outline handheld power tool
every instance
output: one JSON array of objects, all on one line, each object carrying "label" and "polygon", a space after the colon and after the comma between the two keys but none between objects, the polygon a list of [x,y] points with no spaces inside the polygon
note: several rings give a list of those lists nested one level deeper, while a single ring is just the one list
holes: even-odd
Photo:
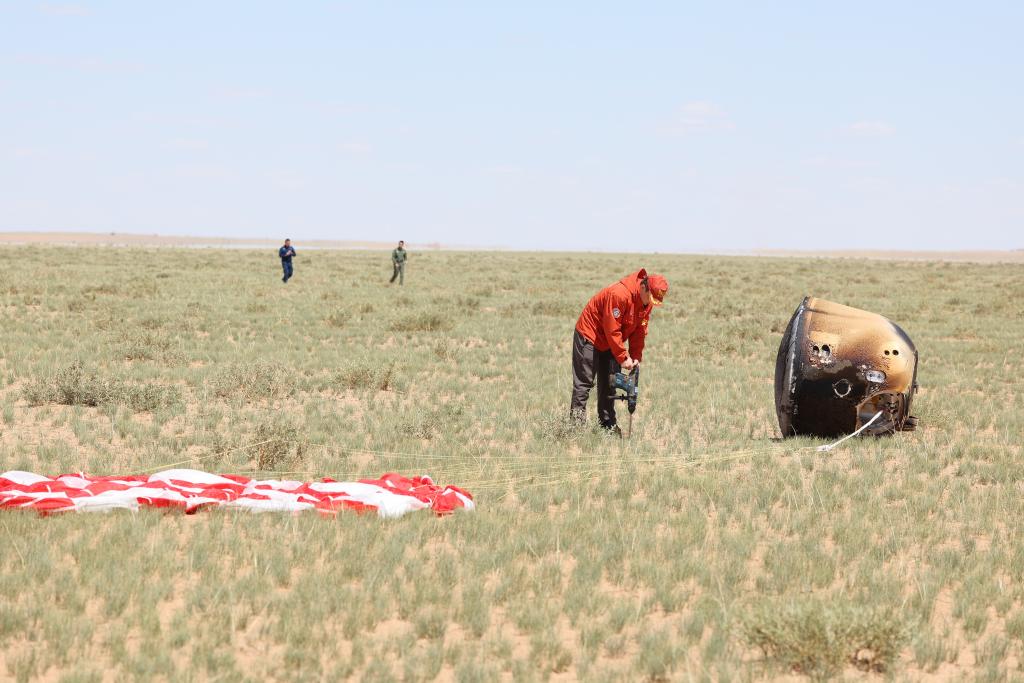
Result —
[{"label": "handheld power tool", "polygon": [[639,370],[639,365],[635,365],[629,373],[615,372],[611,378],[612,400],[623,400],[627,402],[627,407],[629,415],[629,421],[627,437],[631,436],[633,413],[635,412],[638,398]]}]

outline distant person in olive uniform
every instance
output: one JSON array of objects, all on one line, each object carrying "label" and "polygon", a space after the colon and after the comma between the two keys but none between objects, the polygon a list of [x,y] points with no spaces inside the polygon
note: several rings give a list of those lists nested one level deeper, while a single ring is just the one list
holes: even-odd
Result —
[{"label": "distant person in olive uniform", "polygon": [[393,284],[397,277],[400,285],[404,284],[404,270],[407,257],[407,253],[404,247],[404,240],[400,240],[397,247],[392,251],[393,275],[389,282]]},{"label": "distant person in olive uniform", "polygon": [[279,256],[281,260],[283,271],[283,276],[282,281],[287,283],[293,274],[292,258],[297,254],[291,244],[290,239],[285,239],[284,244],[279,250]]}]

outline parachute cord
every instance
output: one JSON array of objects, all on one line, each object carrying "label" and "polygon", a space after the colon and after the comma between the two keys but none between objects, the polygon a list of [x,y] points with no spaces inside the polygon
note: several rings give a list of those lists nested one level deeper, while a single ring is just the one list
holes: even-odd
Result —
[{"label": "parachute cord", "polygon": [[272,438],[263,441],[239,446],[219,451],[203,456],[197,456],[184,460],[165,464],[141,470],[138,474],[149,474],[183,465],[188,465],[196,462],[213,458],[217,458],[236,451],[250,449],[277,440]]},{"label": "parachute cord", "polygon": [[10,537],[10,542],[16,551],[21,563],[22,569],[24,570],[26,566],[25,558],[21,551],[16,539],[7,524],[5,519],[2,524]]},{"label": "parachute cord", "polygon": [[[644,465],[664,467],[669,470],[686,469],[696,466],[756,457],[771,452],[771,448],[742,449],[723,455],[713,455],[698,459],[685,459],[685,454],[663,454],[620,461],[613,454],[595,453],[579,454],[568,459],[563,455],[520,454],[514,461],[498,463],[499,478],[515,480],[526,479],[536,481],[537,473],[526,471],[534,466],[548,464],[548,477],[541,475],[541,479],[560,479],[583,468],[599,466],[614,471],[625,465]],[[312,442],[307,440],[271,438],[144,469],[138,474],[148,474],[174,467],[196,465],[203,461],[220,458],[230,453],[252,449],[273,442],[282,442],[308,448],[319,448],[389,460],[436,460],[439,467],[450,475],[477,475],[475,467],[467,463],[449,464],[450,456],[430,453],[414,453],[341,446]],[[795,449],[799,451],[812,449],[818,452],[828,452],[847,440],[857,436],[874,423],[882,414],[881,410],[859,429],[833,443],[821,446]],[[237,474],[283,474],[332,476],[321,472],[294,470],[237,470]]]},{"label": "parachute cord", "polygon": [[849,439],[857,436],[865,430],[879,418],[883,413],[883,411],[879,411],[866,423],[852,433],[831,444],[822,445],[816,448],[816,452],[828,452],[830,451],[840,444]]}]

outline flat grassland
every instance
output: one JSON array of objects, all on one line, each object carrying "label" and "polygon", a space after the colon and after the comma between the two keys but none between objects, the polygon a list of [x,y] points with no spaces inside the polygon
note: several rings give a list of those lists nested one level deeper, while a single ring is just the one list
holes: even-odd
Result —
[{"label": "flat grassland", "polygon": [[[274,251],[3,247],[0,298],[4,319],[0,382],[0,471],[147,473],[172,465],[269,478],[353,477],[425,473],[474,493],[478,511],[441,518],[419,513],[394,521],[356,515],[123,512],[99,515],[0,513],[0,677],[69,681],[152,680],[754,680],[793,676],[999,679],[1020,676],[1024,658],[1024,510],[1021,440],[1024,424],[1024,272],[1019,265],[816,259],[449,252],[411,253],[405,287],[390,286],[387,252],[300,251],[293,281],[284,286]],[[848,442],[831,453],[815,453],[813,439],[778,440],[772,400],[774,357],[786,321],[805,293],[884,314],[905,328],[920,350],[917,433]],[[642,265],[668,275],[672,291],[652,319],[633,437],[622,441],[566,425],[572,327],[593,292]]]}]

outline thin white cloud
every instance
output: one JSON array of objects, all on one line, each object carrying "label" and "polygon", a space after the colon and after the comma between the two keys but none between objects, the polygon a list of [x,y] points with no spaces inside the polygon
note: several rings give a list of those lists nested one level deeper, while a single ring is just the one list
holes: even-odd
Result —
[{"label": "thin white cloud", "polygon": [[190,180],[197,180],[205,182],[223,182],[236,180],[238,176],[237,169],[220,164],[210,163],[195,163],[193,164],[185,164],[176,166],[172,169],[175,175],[183,179]]},{"label": "thin white cloud", "polygon": [[682,135],[717,130],[731,130],[736,126],[724,111],[714,103],[702,100],[685,103],[679,107],[665,127],[668,133],[676,135]]},{"label": "thin white cloud", "polygon": [[822,155],[802,159],[800,163],[804,166],[817,169],[844,170],[858,170],[866,168],[870,165],[862,160],[858,160],[846,159],[834,156]]},{"label": "thin white cloud", "polygon": [[5,150],[4,156],[9,156],[20,161],[26,161],[36,159],[40,159],[48,155],[48,150],[41,147],[29,146],[17,146]]},{"label": "thin white cloud", "polygon": [[298,171],[285,169],[271,174],[269,179],[272,184],[279,189],[284,190],[299,190],[309,186],[305,176]]},{"label": "thin white cloud", "polygon": [[845,127],[845,131],[850,134],[861,137],[886,137],[895,134],[895,129],[891,124],[881,121],[858,121]]},{"label": "thin white cloud", "polygon": [[341,142],[338,146],[339,151],[348,154],[356,155],[357,154],[366,154],[372,151],[373,147],[370,143],[364,140],[359,140],[358,139]]},{"label": "thin white cloud", "polygon": [[39,3],[37,7],[39,11],[50,16],[69,17],[76,17],[87,16],[91,14],[91,9],[84,5],[72,3]]},{"label": "thin white cloud", "polygon": [[1008,177],[995,177],[985,180],[980,185],[984,188],[999,190],[1004,190],[1010,193],[1019,193],[1024,187],[1024,183],[1017,179]]},{"label": "thin white cloud", "polygon": [[44,54],[21,54],[14,57],[16,62],[23,65],[60,70],[96,73],[109,73],[120,74],[139,73],[145,70],[141,63],[123,60],[113,60],[87,55],[71,56]]},{"label": "thin white cloud", "polygon": [[216,90],[215,95],[221,98],[231,100],[249,100],[266,99],[271,98],[273,94],[270,90],[263,88],[236,86],[226,86]]},{"label": "thin white cloud", "polygon": [[314,99],[307,99],[300,104],[312,111],[322,114],[332,116],[348,116],[358,114],[376,114],[378,109],[365,103],[325,101]]},{"label": "thin white cloud", "polygon": [[209,144],[207,140],[195,138],[188,138],[183,137],[179,138],[173,138],[166,141],[164,146],[170,149],[186,151],[204,151],[209,148]]},{"label": "thin white cloud", "polygon": [[485,166],[483,170],[490,175],[497,176],[506,180],[525,180],[529,178],[529,173],[527,169],[519,165],[511,163],[499,163]]}]

